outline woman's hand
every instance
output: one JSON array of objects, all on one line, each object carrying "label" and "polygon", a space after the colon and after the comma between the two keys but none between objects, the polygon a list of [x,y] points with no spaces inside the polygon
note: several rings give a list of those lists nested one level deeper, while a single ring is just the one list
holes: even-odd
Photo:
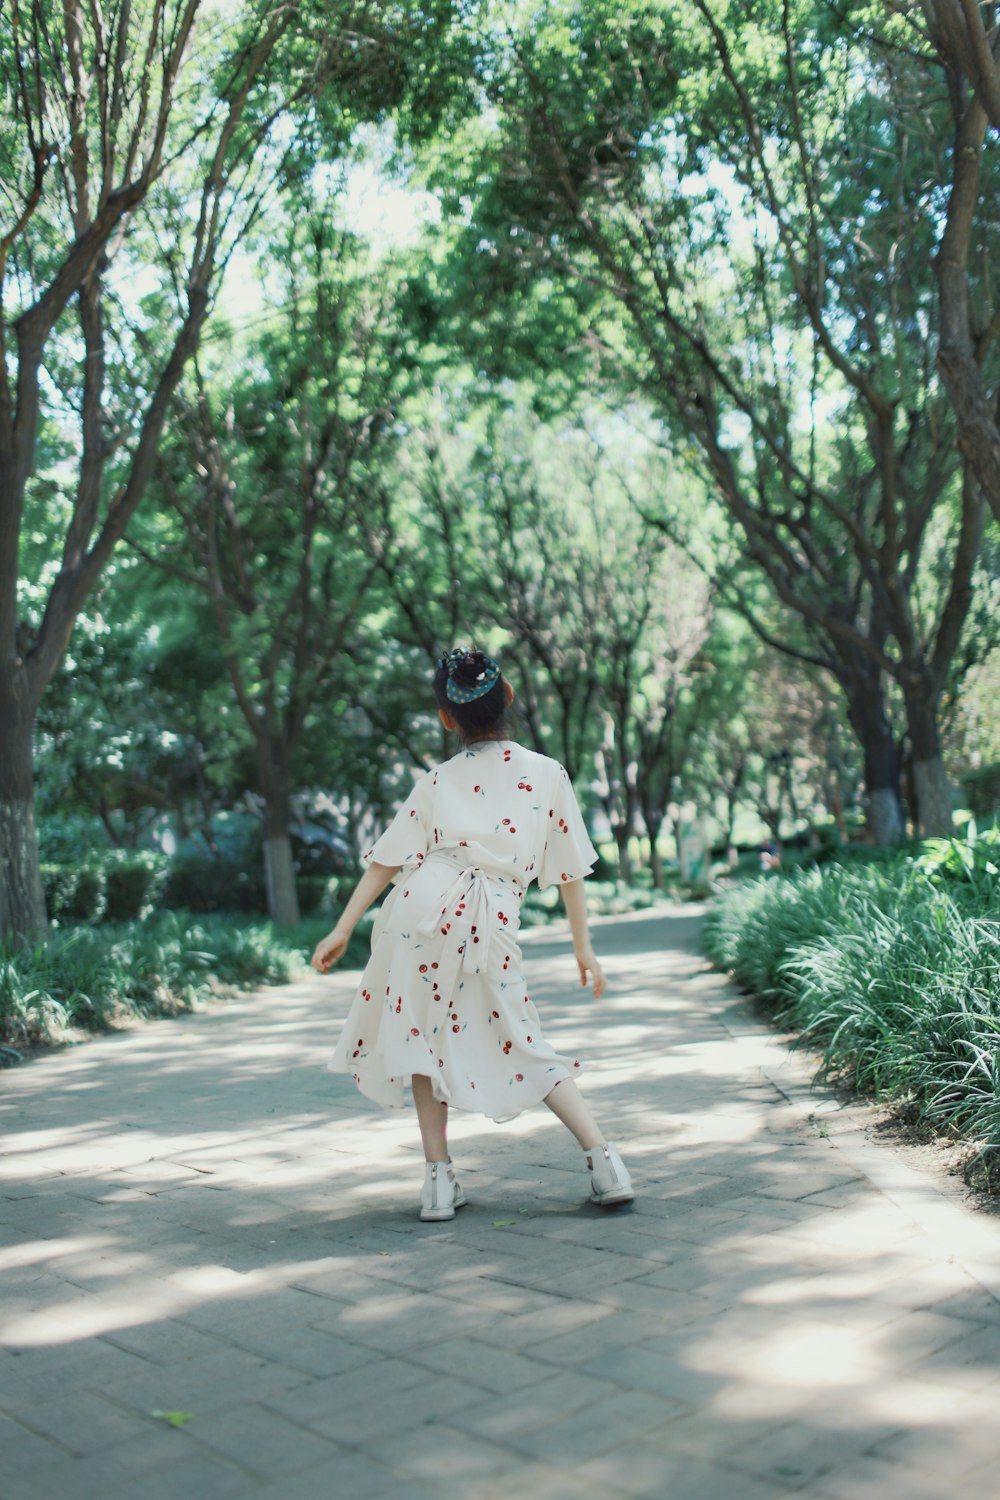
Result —
[{"label": "woman's hand", "polygon": [[576,955],[580,976],[581,986],[586,987],[589,973],[591,977],[594,997],[599,1000],[604,994],[606,987],[606,978],[592,948],[588,946],[577,951]]},{"label": "woman's hand", "polygon": [[333,964],[343,957],[348,945],[349,936],[342,933],[339,928],[335,928],[318,943],[310,960],[312,967],[322,974],[326,973]]},{"label": "woman's hand", "polygon": [[318,943],[310,961],[312,966],[320,973],[326,973],[331,966],[344,956],[351,935],[359,919],[399,871],[399,867],[390,867],[372,863],[359,880],[335,926],[327,936]]},{"label": "woman's hand", "polygon": [[594,997],[598,999],[603,995],[606,985],[604,973],[595,956],[589,933],[586,910],[586,898],[583,880],[578,878],[561,886],[560,893],[568,916],[573,940],[574,950],[580,973],[581,985],[586,988],[589,973],[592,979]]}]

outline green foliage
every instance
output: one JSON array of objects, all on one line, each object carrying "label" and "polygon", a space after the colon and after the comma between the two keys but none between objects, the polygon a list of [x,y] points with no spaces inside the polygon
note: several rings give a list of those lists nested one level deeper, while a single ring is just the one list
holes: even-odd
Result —
[{"label": "green foliage", "polygon": [[337,878],[324,875],[299,875],[295,881],[301,910],[306,915],[317,914],[327,916],[333,911],[340,883]]},{"label": "green foliage", "polygon": [[167,878],[168,861],[163,856],[147,851],[138,852],[122,850],[92,851],[89,860],[66,863],[43,863],[41,870],[49,919],[61,926],[128,921],[147,918],[157,904]]},{"label": "green foliage", "polygon": [[[469,226],[454,255],[485,307],[487,359],[510,348],[499,327],[515,329],[532,296],[570,308],[562,343],[577,360],[585,350],[631,399],[640,390],[656,408],[686,463],[700,468],[729,509],[742,557],[715,565],[725,595],[752,613],[767,641],[824,668],[855,695],[849,722],[873,760],[886,743],[859,666],[847,663],[844,625],[849,620],[862,661],[890,662],[912,722],[919,726],[912,618],[921,617],[936,671],[949,658],[965,606],[971,549],[956,546],[961,465],[935,362],[937,293],[933,272],[951,167],[946,100],[910,51],[885,45],[882,26],[809,0],[675,6],[553,0],[520,13],[484,84],[497,118],[468,160]],[[753,596],[755,573],[772,591],[771,609],[760,611]],[[944,822],[932,805],[920,813],[928,828]],[[798,613],[797,630],[768,615]]]},{"label": "green foliage", "polygon": [[801,1031],[803,1041],[823,1051],[821,1074],[842,1077],[863,1093],[907,1104],[916,1118],[969,1136],[986,1154],[1000,1150],[1000,928],[982,870],[994,863],[995,837],[980,855],[959,840],[935,841],[921,853],[874,865],[833,867],[750,883],[725,894],[707,920],[704,945],[712,960],[768,1002],[779,1022]]},{"label": "green foliage", "polygon": [[198,998],[223,985],[253,986],[288,982],[302,967],[303,953],[296,943],[264,922],[240,921],[231,917],[194,920],[182,913],[168,913],[146,922],[75,928],[56,934],[48,944],[13,952],[0,948],[0,1041],[16,1046],[57,1041],[68,1027],[101,1030],[135,1017],[170,1014],[190,1008]]},{"label": "green foliage", "polygon": [[1000,761],[967,773],[962,778],[963,790],[971,810],[976,817],[987,817],[1000,814]]},{"label": "green foliage", "polygon": [[168,873],[167,857],[148,851],[130,851],[118,850],[110,853],[103,862],[106,888],[106,904],[105,919],[112,922],[123,922],[146,919],[159,904]]},{"label": "green foliage", "polygon": [[264,872],[261,857],[249,862],[242,857],[193,851],[177,856],[171,863],[163,891],[163,904],[169,909],[184,909],[201,914],[222,912],[263,913],[267,907]]},{"label": "green foliage", "polygon": [[942,838],[925,841],[923,852],[915,862],[915,867],[923,872],[938,886],[957,881],[983,903],[984,910],[1000,890],[1000,828],[995,827],[979,834],[974,821],[970,821],[964,838]]},{"label": "green foliage", "polygon": [[60,924],[97,923],[104,917],[107,898],[105,872],[99,864],[85,864],[61,865],[46,863],[40,867],[49,919]]},{"label": "green foliage", "polygon": [[849,897],[855,888],[854,879],[838,866],[749,883],[723,899],[706,921],[705,943],[711,958],[728,968],[754,993],[778,1006],[789,1003],[793,994],[782,969],[788,952],[815,939],[838,931],[850,920]]},{"label": "green foliage", "polygon": [[[764,557],[799,578],[807,622],[832,604],[860,629],[880,615],[866,594],[883,522],[867,422],[841,362],[883,392],[891,412],[879,442],[897,459],[913,522],[896,528],[918,617],[929,629],[947,592],[948,539],[956,519],[955,448],[936,377],[933,253],[951,161],[942,96],[926,96],[910,54],[884,57],[857,15],[799,0],[666,7],[657,0],[551,0],[514,10],[446,1],[354,7],[308,0],[274,56],[273,87],[252,91],[236,147],[284,100],[287,115],[226,201],[224,248],[243,245],[173,406],[147,499],[88,602],[38,718],[39,801],[50,911],[64,927],[168,908],[263,911],[261,847],[226,848],[219,825],[262,780],[254,728],[269,720],[288,751],[281,788],[327,800],[327,828],[357,849],[407,788],[413,769],[443,753],[426,677],[436,648],[475,633],[510,666],[527,741],[560,757],[620,831],[644,809],[691,803],[732,831],[737,804],[784,828],[830,811],[842,827],[859,812],[860,766],[842,701],[814,679],[827,654],[810,623],[794,625],[750,564]],[[119,491],[144,403],[170,348],[201,171],[195,156],[171,149],[157,190],[121,241],[108,280],[107,467],[98,520]],[[40,628],[61,554],[79,456],[79,333],[68,315],[56,330],[34,478],[26,499],[20,608],[27,640]],[[361,120],[373,120],[399,178],[435,187],[442,214],[417,249],[378,256],[356,230],[349,201]],[[226,26],[208,24],[169,129],[173,143],[198,142],[228,56],[263,12],[239,4]],[[71,223],[52,174],[10,284],[11,312],[51,273]],[[974,698],[950,771],[995,758],[998,652],[961,690]],[[182,845],[168,877],[105,859],[106,845],[155,843],[169,830]],[[755,911],[757,983],[777,1001],[788,997],[765,913]],[[928,850],[923,873],[962,887],[994,878],[976,859]],[[750,563],[718,500],[727,483],[753,501]],[[303,909],[332,917],[338,888],[312,868],[297,882]],[[757,643],[720,601],[744,608],[770,639],[807,656],[812,676]],[[800,892],[801,941],[832,891],[851,908],[841,875]],[[0,138],[11,184],[28,168],[16,108]],[[995,568],[984,565],[969,640],[996,618]],[[997,775],[969,773],[976,816],[993,815]],[[86,129],[97,141],[100,88],[85,99]],[[809,297],[817,301],[837,359],[810,324]],[[325,84],[314,99],[298,92],[314,64]],[[102,62],[89,21],[84,58]],[[919,520],[933,504],[937,520],[925,538]],[[847,538],[864,537],[860,572]],[[547,912],[544,892],[525,911]]]},{"label": "green foliage", "polygon": [[40,808],[36,800],[36,819],[38,826],[39,854],[43,862],[65,865],[92,860],[96,850],[103,852],[109,847],[106,832],[96,818],[76,813],[67,813],[60,809],[47,810]]}]

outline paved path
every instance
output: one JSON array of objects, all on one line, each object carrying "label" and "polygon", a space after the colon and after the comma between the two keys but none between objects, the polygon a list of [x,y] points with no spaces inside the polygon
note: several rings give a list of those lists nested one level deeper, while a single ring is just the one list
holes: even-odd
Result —
[{"label": "paved path", "polygon": [[[522,1494],[542,1500],[767,1500],[794,1495],[816,1500],[980,1500],[1000,1494],[1000,1300],[1000,1226],[938,1198],[840,1123],[834,1100],[805,1093],[800,1072],[694,953],[697,915],[683,907],[599,927],[613,992],[599,1007],[575,990],[565,936],[531,934],[529,960],[548,1033],[559,1050],[595,1059],[582,1082],[631,1162],[640,1196],[633,1210],[606,1214],[582,1202],[587,1187],[576,1147],[543,1108],[507,1126],[456,1116],[452,1145],[472,1204],[449,1226],[420,1225],[415,1208],[422,1172],[412,1115],[379,1112],[323,1067],[352,984],[350,975],[309,982],[108,1038],[1,1076],[3,1149],[0,1165],[0,1497],[4,1500],[493,1500]],[[153,1412],[191,1414],[175,1428]]]}]

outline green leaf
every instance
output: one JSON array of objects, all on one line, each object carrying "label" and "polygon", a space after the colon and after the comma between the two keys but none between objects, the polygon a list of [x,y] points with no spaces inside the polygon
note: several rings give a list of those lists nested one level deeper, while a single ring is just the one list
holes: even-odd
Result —
[{"label": "green leaf", "polygon": [[494,1227],[507,1227],[512,1225],[517,1221],[513,1220],[499,1220],[497,1221],[492,1221]]},{"label": "green leaf", "polygon": [[194,1418],[194,1414],[183,1411],[170,1411],[154,1410],[149,1413],[152,1418],[164,1421],[174,1428],[181,1428]]}]

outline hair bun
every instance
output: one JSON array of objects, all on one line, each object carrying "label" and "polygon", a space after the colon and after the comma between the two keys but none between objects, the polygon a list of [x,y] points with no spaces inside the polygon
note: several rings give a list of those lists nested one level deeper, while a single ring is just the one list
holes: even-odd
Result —
[{"label": "hair bun", "polygon": [[483,651],[478,649],[471,649],[463,652],[461,657],[455,661],[450,674],[452,678],[463,686],[471,686],[483,673],[487,672],[492,664]]},{"label": "hair bun", "polygon": [[467,703],[481,697],[491,690],[501,677],[500,666],[482,650],[457,647],[441,659],[438,668],[446,674],[448,701],[455,703]]}]

